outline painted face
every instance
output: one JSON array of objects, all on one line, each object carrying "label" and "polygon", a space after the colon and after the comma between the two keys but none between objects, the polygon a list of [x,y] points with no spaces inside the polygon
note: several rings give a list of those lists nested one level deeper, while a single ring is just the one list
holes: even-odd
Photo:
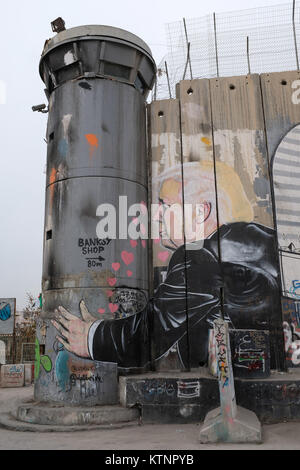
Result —
[{"label": "painted face", "polygon": [[[182,187],[181,183],[171,178],[164,181],[161,187],[159,198],[160,206],[155,218],[159,225],[159,229],[161,244],[167,249],[175,250],[186,242],[191,243],[199,240],[204,239],[204,224],[210,215],[211,209],[211,205],[205,201],[201,203],[201,194],[197,198],[197,202],[192,204],[185,202],[184,209],[184,225],[183,222],[183,208]],[[184,238],[185,231],[185,240]]]}]

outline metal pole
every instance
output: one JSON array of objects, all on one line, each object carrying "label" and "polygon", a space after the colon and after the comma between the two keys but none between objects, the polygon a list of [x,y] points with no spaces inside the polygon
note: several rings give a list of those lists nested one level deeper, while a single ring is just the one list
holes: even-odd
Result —
[{"label": "metal pole", "polygon": [[187,58],[184,72],[183,76],[183,80],[185,80],[185,79],[187,68],[189,61],[190,47],[190,43],[188,43]]},{"label": "metal pole", "polygon": [[167,63],[165,60],[165,67],[167,79],[169,92],[170,99],[172,99],[171,89],[170,85],[169,76]]},{"label": "metal pole", "polygon": [[297,69],[299,72],[299,58],[298,54],[297,39],[296,33],[295,16],[295,9],[296,3],[295,5],[295,0],[293,0],[293,29],[294,37],[295,49],[296,59]]},{"label": "metal pole", "polygon": [[16,298],[14,301],[14,317],[13,334],[13,364],[17,363],[16,362],[16,352],[17,348],[16,341]]},{"label": "metal pole", "polygon": [[247,54],[248,68],[248,72],[250,76],[251,73],[250,61],[249,48],[249,36],[247,36]]},{"label": "metal pole", "polygon": [[216,23],[216,15],[217,14],[213,13],[214,23],[214,27],[215,45],[216,61],[217,73],[217,77],[219,77],[219,71],[218,54],[217,36]]},{"label": "metal pole", "polygon": [[191,64],[190,53],[190,43],[188,39],[188,35],[187,30],[185,18],[183,18],[184,28],[185,32],[186,42],[188,50],[187,55],[190,71],[190,75],[192,81],[193,79],[192,68]]},{"label": "metal pole", "polygon": [[155,80],[154,95],[154,101],[156,101],[157,97],[157,76],[156,74]]}]

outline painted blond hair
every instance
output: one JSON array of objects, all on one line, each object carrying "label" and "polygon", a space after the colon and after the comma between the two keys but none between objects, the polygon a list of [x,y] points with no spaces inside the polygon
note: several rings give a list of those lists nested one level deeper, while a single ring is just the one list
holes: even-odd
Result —
[{"label": "painted blond hair", "polygon": [[[219,216],[220,224],[238,222],[251,222],[254,218],[254,214],[252,206],[247,197],[240,179],[238,175],[233,168],[222,162],[216,162],[217,185],[218,195]],[[212,207],[212,214],[216,215],[215,179],[213,162],[207,161],[191,162],[185,163],[183,168],[184,182],[184,189],[185,203],[198,203],[209,202]],[[153,181],[153,195],[154,199],[163,198],[168,196],[168,192],[171,188],[171,181],[179,183],[181,189],[182,173],[181,165],[177,165],[164,172]]]}]

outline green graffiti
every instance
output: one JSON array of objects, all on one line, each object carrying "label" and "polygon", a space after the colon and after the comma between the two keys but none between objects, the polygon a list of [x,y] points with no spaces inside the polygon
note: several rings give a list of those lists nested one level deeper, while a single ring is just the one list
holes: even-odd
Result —
[{"label": "green graffiti", "polygon": [[41,356],[41,363],[46,372],[51,372],[52,368],[52,362],[49,356]]},{"label": "green graffiti", "polygon": [[34,375],[35,379],[38,379],[39,375],[40,367],[40,351],[38,339],[36,337],[35,344],[35,362]]},{"label": "green graffiti", "polygon": [[40,352],[40,345],[38,340],[36,337],[35,344],[35,364],[34,373],[35,379],[38,379],[40,371],[40,367],[42,364],[42,366],[47,373],[51,372],[52,368],[52,362],[50,357],[46,355],[41,355]]}]

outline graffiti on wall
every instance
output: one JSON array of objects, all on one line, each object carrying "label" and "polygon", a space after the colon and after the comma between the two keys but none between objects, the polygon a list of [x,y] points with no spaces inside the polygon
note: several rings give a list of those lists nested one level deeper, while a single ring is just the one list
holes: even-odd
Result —
[{"label": "graffiti on wall", "polygon": [[14,387],[21,387],[24,385],[25,371],[25,366],[23,365],[2,365],[1,370],[1,387],[9,387],[7,388]]},{"label": "graffiti on wall", "polygon": [[0,298],[0,334],[12,334],[14,329],[14,321],[15,311],[16,299],[12,298]]},{"label": "graffiti on wall", "polygon": [[214,324],[215,335],[216,347],[217,365],[219,385],[220,389],[223,391],[225,387],[229,387],[230,375],[230,368],[231,366],[228,361],[228,350],[227,352],[228,341],[226,335],[228,334],[225,328],[225,324],[222,322],[218,323],[217,320]]},{"label": "graffiti on wall", "polygon": [[[182,166],[177,166],[162,174],[156,184],[160,207],[155,221],[159,226],[160,238],[158,242],[165,259],[165,277],[156,288],[153,298],[146,307],[133,315],[123,318],[95,322],[80,320],[71,313],[61,310],[57,320],[53,323],[59,333],[59,339],[66,349],[79,356],[100,361],[114,362],[124,368],[142,367],[149,362],[149,343],[151,338],[152,360],[159,360],[176,344],[182,367],[196,366],[207,363],[209,330],[213,327],[213,321],[220,316],[220,288],[224,289],[224,299],[225,315],[232,328],[267,329],[274,316],[280,315],[279,283],[276,259],[274,230],[253,222],[253,210],[235,170],[224,163],[217,162],[216,166],[219,174],[218,200],[219,218],[216,204],[214,166],[209,162],[192,162],[183,165],[184,181],[182,181]],[[182,204],[184,196],[185,202],[199,202],[204,206],[203,235],[201,240],[189,235],[186,246],[184,237],[176,238],[167,216],[169,206],[174,203]],[[186,232],[193,235],[193,225],[198,213],[193,213],[189,227],[185,227]],[[188,356],[191,345],[193,350],[192,358]],[[190,345],[186,344],[188,327]],[[218,250],[219,244],[221,248],[221,259]],[[90,346],[82,349],[81,344]],[[218,218],[221,225],[218,230]]]},{"label": "graffiti on wall", "polygon": [[285,340],[286,359],[289,367],[300,366],[300,323],[299,319],[300,291],[300,215],[299,207],[300,197],[300,164],[299,160],[300,152],[300,125],[297,125],[287,133],[280,143],[274,155],[273,164],[274,202],[276,211],[278,242],[280,263],[283,300],[282,298],[283,325]]},{"label": "graffiti on wall", "polygon": [[[61,308],[52,324],[57,330],[57,340],[66,351],[83,358],[117,363],[119,367],[127,369],[140,367],[177,354],[179,368],[197,367],[207,364],[209,333],[223,308],[225,317],[231,328],[265,330],[281,320],[278,262],[275,231],[272,227],[272,216],[264,127],[250,122],[247,112],[247,125],[241,124],[241,128],[228,129],[232,121],[215,123],[214,143],[212,137],[211,112],[195,101],[197,97],[186,94],[178,100],[170,100],[162,113],[154,104],[151,112],[152,178],[152,202],[159,207],[152,217],[152,229],[157,235],[153,241],[154,291],[153,297],[148,303],[141,292],[117,284],[117,274],[127,267],[125,279],[132,278],[137,241],[131,239],[130,246],[121,253],[121,259],[112,259],[111,274],[107,277],[109,306],[99,305],[100,318],[84,314],[80,318]],[[173,205],[183,208],[186,203],[192,207],[189,216],[174,225]],[[91,160],[99,142],[93,136],[86,135]],[[296,296],[298,287],[296,275],[293,286]],[[195,231],[196,224],[202,226],[201,234]],[[216,100],[211,100],[214,107],[212,115],[216,114]],[[199,213],[196,205],[201,205],[202,209]],[[175,228],[182,227],[181,235]],[[225,298],[220,299],[221,288]],[[167,111],[171,114],[166,121]],[[180,126],[180,112],[183,118]]]},{"label": "graffiti on wall", "polygon": [[270,358],[269,331],[239,330],[232,330],[231,335],[232,355],[233,369],[235,377],[257,378],[268,377],[270,374]]},{"label": "graffiti on wall", "polygon": [[282,298],[283,324],[283,328],[285,340],[285,346],[286,358],[288,367],[295,367],[300,366],[300,303],[290,299]]}]

